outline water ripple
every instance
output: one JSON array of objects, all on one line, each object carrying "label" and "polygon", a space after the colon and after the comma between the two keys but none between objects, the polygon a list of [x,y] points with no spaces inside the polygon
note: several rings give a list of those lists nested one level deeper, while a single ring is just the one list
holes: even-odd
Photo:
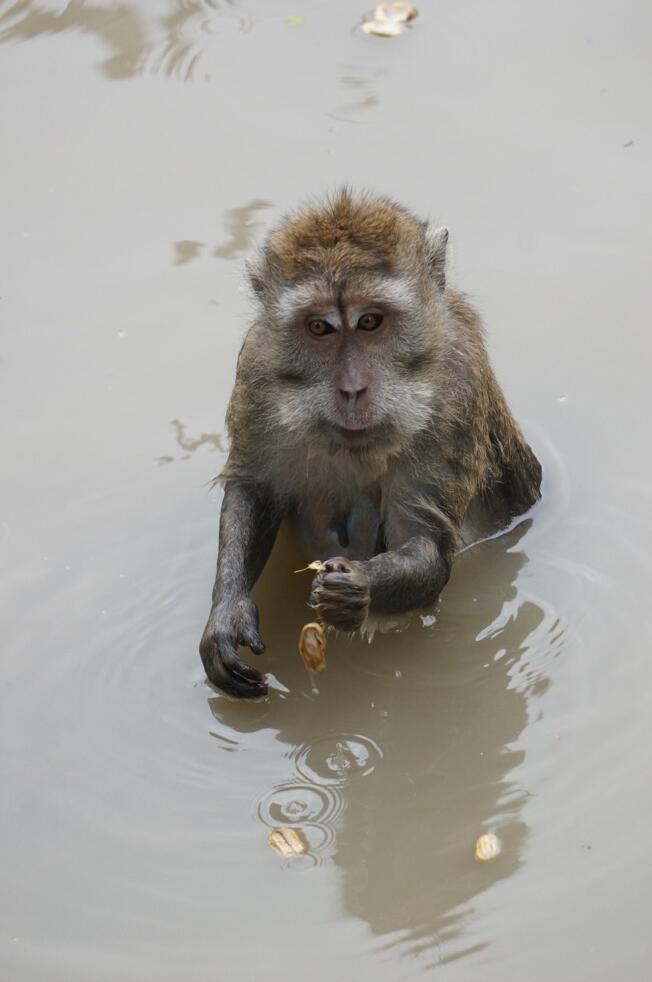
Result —
[{"label": "water ripple", "polygon": [[335,826],[344,806],[343,799],[338,789],[305,783],[289,782],[276,786],[259,798],[256,805],[256,814],[259,820],[268,827],[291,826],[301,830],[308,844],[308,854],[294,858],[286,865],[294,870],[308,868],[321,864],[332,851],[335,840]]},{"label": "water ripple", "polygon": [[23,42],[43,36],[54,36],[69,32],[81,37],[91,35],[103,44],[110,54],[98,67],[108,79],[122,80],[148,73],[159,73],[181,81],[189,81],[196,77],[201,62],[222,39],[249,32],[253,26],[250,16],[237,10],[232,0],[177,0],[169,5],[167,14],[149,19],[142,8],[134,4],[51,3],[46,0],[23,0],[4,10],[0,9],[0,42]]},{"label": "water ripple", "polygon": [[323,738],[312,743],[305,743],[296,747],[295,756],[297,772],[304,778],[321,786],[340,785],[357,778],[368,776],[372,773],[383,756],[382,750],[373,740],[358,734],[339,734]]}]

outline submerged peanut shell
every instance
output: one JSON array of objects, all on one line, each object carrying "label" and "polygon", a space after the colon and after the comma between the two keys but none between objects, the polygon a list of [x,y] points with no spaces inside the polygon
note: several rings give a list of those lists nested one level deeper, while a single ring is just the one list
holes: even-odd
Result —
[{"label": "submerged peanut shell", "polygon": [[299,651],[307,670],[313,673],[320,673],[326,668],[326,639],[324,627],[316,622],[311,622],[304,625],[301,631],[298,644]]},{"label": "submerged peanut shell", "polygon": [[302,836],[296,829],[284,827],[286,828],[277,828],[270,831],[267,837],[268,845],[285,858],[291,858],[294,856],[305,854],[308,849],[307,843]]},{"label": "submerged peanut shell", "polygon": [[493,833],[487,833],[480,836],[476,842],[474,856],[477,862],[488,862],[496,858],[501,853],[501,843],[497,836]]}]

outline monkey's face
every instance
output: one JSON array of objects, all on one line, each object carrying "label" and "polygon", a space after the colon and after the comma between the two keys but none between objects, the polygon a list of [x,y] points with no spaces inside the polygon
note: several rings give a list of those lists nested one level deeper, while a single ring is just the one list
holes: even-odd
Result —
[{"label": "monkey's face", "polygon": [[279,378],[281,385],[277,409],[278,421],[286,428],[318,439],[329,449],[343,448],[355,452],[396,447],[429,422],[432,387],[417,369],[432,350],[432,329],[424,330],[424,319],[415,315],[417,303],[410,285],[392,284],[386,279],[380,282],[334,289],[301,288],[284,301],[287,315],[280,326],[283,368]]}]

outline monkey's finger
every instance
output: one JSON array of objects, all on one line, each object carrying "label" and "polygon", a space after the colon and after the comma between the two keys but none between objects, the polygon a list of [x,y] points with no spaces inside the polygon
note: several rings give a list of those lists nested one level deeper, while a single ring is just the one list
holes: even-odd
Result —
[{"label": "monkey's finger", "polygon": [[267,685],[261,681],[253,681],[230,673],[224,664],[220,656],[216,645],[213,645],[210,654],[205,646],[202,650],[202,658],[208,680],[214,685],[228,694],[237,697],[257,698],[267,694]]},{"label": "monkey's finger", "polygon": [[249,647],[252,652],[257,655],[263,654],[266,650],[266,646],[259,634],[257,629],[251,628],[247,628],[242,631],[238,639],[238,643],[243,646]]},{"label": "monkey's finger", "polygon": [[369,599],[369,592],[367,584],[363,583],[343,582],[333,581],[329,579],[325,581],[313,590],[311,596],[323,603],[325,598],[333,602],[347,603],[352,602],[368,603]]},{"label": "monkey's finger", "polygon": [[231,676],[231,683],[237,691],[238,695],[250,698],[255,698],[267,695],[268,691],[268,686],[264,681],[254,682],[242,678],[235,674]]},{"label": "monkey's finger", "polygon": [[367,603],[332,601],[327,598],[324,602],[319,605],[319,610],[326,619],[331,620],[335,618],[348,621],[359,621],[363,620],[367,613],[368,607]]},{"label": "monkey's finger", "polygon": [[319,584],[322,590],[338,590],[342,593],[367,593],[369,589],[369,585],[365,579],[350,573],[326,573]]},{"label": "monkey's finger", "polygon": [[260,672],[236,656],[228,661],[222,658],[225,668],[230,675],[246,683],[258,684],[262,682],[262,677]]},{"label": "monkey's finger", "polygon": [[321,570],[326,573],[338,572],[345,573],[351,573],[353,569],[349,561],[342,557],[337,557],[328,560],[322,564]]},{"label": "monkey's finger", "polygon": [[232,695],[240,697],[254,698],[266,695],[268,690],[259,673],[235,656],[226,663],[222,655],[219,676],[219,680],[216,684],[225,691]]},{"label": "monkey's finger", "polygon": [[342,592],[356,592],[368,590],[368,582],[363,578],[347,573],[337,573],[323,574],[319,579],[313,582],[312,587],[313,591],[322,588],[338,589]]},{"label": "monkey's finger", "polygon": [[344,594],[338,591],[331,592],[326,590],[318,590],[310,597],[310,606],[320,611],[351,611],[355,613],[364,612],[368,609],[369,603],[369,598],[367,594]]},{"label": "monkey's finger", "polygon": [[360,620],[364,619],[369,609],[367,602],[349,601],[344,602],[338,598],[334,598],[336,599],[325,597],[316,609],[320,615],[330,621],[335,617],[343,619]]},{"label": "monkey's finger", "polygon": [[229,695],[241,698],[258,698],[267,695],[268,688],[265,682],[253,683],[245,680],[233,675],[229,675],[222,667],[218,677],[214,680],[214,684]]},{"label": "monkey's finger", "polygon": [[218,646],[220,659],[226,671],[229,675],[236,676],[246,682],[261,683],[262,677],[260,673],[241,659],[236,652],[235,644],[229,639],[223,638],[218,640]]}]

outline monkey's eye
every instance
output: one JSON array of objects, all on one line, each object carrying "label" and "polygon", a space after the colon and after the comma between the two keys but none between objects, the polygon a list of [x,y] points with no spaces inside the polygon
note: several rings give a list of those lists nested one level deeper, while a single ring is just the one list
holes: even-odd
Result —
[{"label": "monkey's eye", "polygon": [[366,313],[361,316],[358,321],[356,327],[364,331],[374,331],[383,323],[383,315],[379,313]]},{"label": "monkey's eye", "polygon": [[307,326],[310,333],[314,336],[321,337],[333,332],[334,328],[329,322],[323,319],[314,318],[309,320]]}]

